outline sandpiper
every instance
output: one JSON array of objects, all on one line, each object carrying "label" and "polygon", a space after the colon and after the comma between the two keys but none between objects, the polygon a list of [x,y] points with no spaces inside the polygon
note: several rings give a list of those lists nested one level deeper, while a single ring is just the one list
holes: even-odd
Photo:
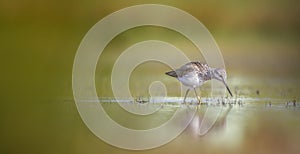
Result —
[{"label": "sandpiper", "polygon": [[188,87],[188,88],[185,94],[184,100],[184,104],[188,93],[192,88],[193,88],[199,102],[200,104],[200,99],[195,88],[196,88],[202,85],[207,81],[213,79],[219,80],[220,81],[224,84],[228,91],[231,96],[232,96],[232,94],[228,86],[225,81],[227,77],[225,69],[221,68],[213,68],[208,66],[208,64],[199,62],[190,62],[186,64],[177,69],[167,72],[165,73],[170,76],[177,78],[182,84]]}]

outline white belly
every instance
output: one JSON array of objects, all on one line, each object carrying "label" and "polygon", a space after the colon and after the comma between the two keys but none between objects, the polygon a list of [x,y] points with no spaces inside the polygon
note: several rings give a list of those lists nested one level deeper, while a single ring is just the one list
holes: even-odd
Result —
[{"label": "white belly", "polygon": [[179,77],[178,79],[183,85],[194,88],[197,87],[201,86],[203,83],[203,81],[202,80],[198,78],[198,75],[192,74],[188,74],[182,77]]}]

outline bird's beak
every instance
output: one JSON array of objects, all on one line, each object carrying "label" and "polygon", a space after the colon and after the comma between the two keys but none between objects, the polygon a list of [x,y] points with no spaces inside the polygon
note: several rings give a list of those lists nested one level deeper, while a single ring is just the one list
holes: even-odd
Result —
[{"label": "bird's beak", "polygon": [[223,78],[223,82],[226,88],[231,96],[232,97],[233,96],[229,88],[224,79]]}]

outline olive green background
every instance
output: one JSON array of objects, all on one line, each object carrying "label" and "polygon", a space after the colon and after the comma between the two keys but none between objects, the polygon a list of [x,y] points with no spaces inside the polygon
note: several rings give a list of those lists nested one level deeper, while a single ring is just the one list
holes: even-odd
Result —
[{"label": "olive green background", "polygon": [[[237,87],[241,89],[250,88],[250,92],[257,89],[262,91],[262,97],[281,98],[299,101],[300,33],[300,1],[294,0],[254,0],[240,1],[236,0],[220,1],[214,0],[207,2],[202,1],[148,0],[97,0],[78,1],[34,0],[25,1],[17,0],[0,0],[0,51],[1,57],[0,64],[1,72],[0,83],[1,87],[0,108],[0,153],[122,153],[182,153],[186,151],[197,153],[233,153],[235,148],[225,148],[221,146],[206,147],[203,151],[196,149],[198,143],[184,144],[182,136],[167,145],[160,148],[146,151],[132,151],[119,149],[105,143],[92,134],[82,121],[76,109],[72,94],[72,65],[78,47],[86,32],[97,22],[114,11],[133,5],[150,3],[174,6],[187,12],[194,16],[204,24],[215,38],[222,52],[228,73],[229,82],[232,88]],[[295,145],[288,144],[300,141],[294,138],[299,137],[299,120],[294,117],[300,116],[298,112],[293,111],[292,116],[281,116],[280,120],[272,123],[273,116],[279,113],[261,114],[264,119],[253,121],[263,125],[254,125],[253,131],[248,131],[242,147],[237,149],[239,153],[261,153],[282,152],[293,153],[300,149]],[[97,79],[97,90],[100,96],[112,96],[109,87],[101,83],[109,83],[110,69],[115,59],[122,50],[136,42],[149,39],[160,39],[175,43],[192,57],[196,57],[188,50],[196,50],[187,41],[173,32],[155,27],[146,27],[130,30],[120,35],[104,52],[105,58],[101,57],[96,73]],[[164,71],[170,69],[165,66],[160,66],[160,69],[150,69],[155,64],[143,67],[148,69],[137,69],[131,80],[133,94],[145,96],[146,92],[137,84],[141,82],[147,84],[149,77],[157,75],[161,78]],[[178,83],[174,80],[166,79],[170,86]],[[114,112],[114,108],[110,108],[110,112]],[[175,90],[173,96],[179,93]],[[264,120],[271,121],[269,125]],[[288,123],[289,127],[282,123]]]}]

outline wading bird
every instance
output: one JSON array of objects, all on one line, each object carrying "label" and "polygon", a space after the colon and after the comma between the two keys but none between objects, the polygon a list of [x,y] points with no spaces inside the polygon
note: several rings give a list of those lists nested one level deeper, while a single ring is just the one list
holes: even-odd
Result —
[{"label": "wading bird", "polygon": [[226,83],[226,79],[227,77],[225,69],[221,68],[215,68],[209,67],[206,63],[196,62],[190,62],[186,64],[177,69],[167,72],[165,73],[168,75],[176,78],[184,85],[188,87],[187,91],[186,91],[184,99],[184,104],[186,99],[186,98],[191,88],[192,89],[193,87],[196,96],[200,104],[200,99],[195,88],[196,88],[202,85],[207,81],[213,79],[220,81],[224,84],[228,91],[231,96],[232,96],[232,94],[227,84]]}]

